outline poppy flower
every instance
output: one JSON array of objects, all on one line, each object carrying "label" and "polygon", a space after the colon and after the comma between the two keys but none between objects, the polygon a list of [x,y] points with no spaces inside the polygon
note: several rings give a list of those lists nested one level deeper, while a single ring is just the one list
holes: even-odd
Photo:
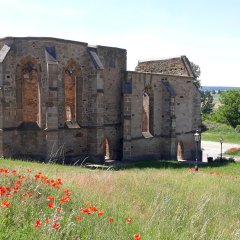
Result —
[{"label": "poppy flower", "polygon": [[141,240],[141,235],[139,234],[134,234],[133,238],[135,239],[133,240]]},{"label": "poppy flower", "polygon": [[34,228],[40,228],[41,226],[41,221],[39,220],[37,220],[34,226],[36,227]]},{"label": "poppy flower", "polygon": [[57,210],[58,213],[61,213],[62,212],[62,208],[58,207]]},{"label": "poppy flower", "polygon": [[81,216],[75,216],[75,220],[79,222],[83,219],[82,218]]},{"label": "poppy flower", "polygon": [[60,223],[54,223],[53,226],[54,229],[57,230],[59,229],[60,225]]},{"label": "poppy flower", "polygon": [[102,216],[104,214],[104,210],[102,209],[98,214],[98,216]]},{"label": "poppy flower", "polygon": [[52,203],[48,203],[48,208],[54,208],[54,204]]},{"label": "poppy flower", "polygon": [[90,206],[89,209],[94,212],[97,212],[98,211],[96,207],[94,206]]},{"label": "poppy flower", "polygon": [[114,222],[114,218],[112,217],[111,216],[108,220],[108,222],[111,222],[109,223]]},{"label": "poppy flower", "polygon": [[60,204],[66,203],[69,202],[69,197],[67,196],[65,196],[60,199]]},{"label": "poppy flower", "polygon": [[133,220],[130,218],[126,218],[126,223],[131,223]]},{"label": "poppy flower", "polygon": [[85,206],[90,205],[90,201],[89,203],[88,201],[84,203]]},{"label": "poppy flower", "polygon": [[47,201],[53,201],[54,199],[54,197],[52,196],[48,196],[47,199]]},{"label": "poppy flower", "polygon": [[1,205],[3,208],[7,208],[11,205],[10,204],[8,201],[4,200]]}]

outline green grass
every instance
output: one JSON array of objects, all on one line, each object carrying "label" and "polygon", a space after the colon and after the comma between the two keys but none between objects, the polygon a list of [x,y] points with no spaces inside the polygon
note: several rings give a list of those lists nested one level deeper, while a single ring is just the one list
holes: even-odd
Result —
[{"label": "green grass", "polygon": [[[10,173],[0,173],[0,186],[7,186],[15,183],[19,176],[25,176],[19,191],[7,200],[12,204],[7,208],[0,207],[0,239],[35,239],[77,239],[103,239],[116,239],[120,240],[133,239],[133,235],[137,233],[141,234],[142,238],[147,240],[176,239],[182,240],[189,239],[240,239],[239,221],[240,217],[240,196],[239,185],[240,181],[239,164],[226,162],[201,165],[199,172],[188,171],[191,165],[177,162],[153,161],[136,163],[118,166],[117,170],[90,170],[85,168],[23,162],[19,161],[1,160],[1,169],[11,169]],[[49,179],[62,178],[63,185],[59,190],[34,179],[35,175],[41,170],[43,176],[47,175]],[[87,200],[99,210],[104,209],[105,213],[99,218],[95,212],[89,215],[79,213],[81,208],[87,208],[83,205]],[[68,203],[61,205],[62,212],[57,214],[56,209],[59,205],[59,199],[66,193],[62,192],[66,187],[71,193],[71,199]],[[57,206],[53,209],[47,208],[47,196],[55,196],[54,204]],[[54,230],[52,226],[53,221],[61,223],[59,230]],[[42,223],[41,228],[37,229],[33,226],[38,218]],[[46,217],[53,219],[51,224],[44,224]],[[32,197],[23,197],[23,193],[33,193]],[[81,221],[77,222],[74,216],[83,216]],[[127,224],[125,218],[132,218],[132,222]],[[114,222],[108,223],[109,217],[113,217]],[[2,194],[0,205],[6,197]],[[17,175],[12,174],[13,169],[17,170]],[[28,172],[30,167],[32,171]]]},{"label": "green grass", "polygon": [[232,149],[228,149],[228,150],[224,152],[224,155],[235,156],[240,156],[240,148],[230,148]]},{"label": "green grass", "polygon": [[224,142],[235,143],[239,143],[240,145],[240,133],[236,132],[234,128],[225,124],[218,123],[214,122],[206,121],[202,123],[207,127],[207,131],[204,131],[202,134],[202,140],[209,141],[215,141],[219,142],[220,137],[223,137],[224,141]]}]

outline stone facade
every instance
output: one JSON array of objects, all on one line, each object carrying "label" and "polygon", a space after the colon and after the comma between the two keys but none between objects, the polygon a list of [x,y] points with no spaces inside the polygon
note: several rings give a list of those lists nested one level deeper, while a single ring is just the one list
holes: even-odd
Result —
[{"label": "stone facade", "polygon": [[135,72],[126,71],[126,50],[122,49],[100,46],[90,46],[86,43],[50,38],[18,38],[8,37],[0,40],[0,156],[5,157],[30,157],[36,159],[65,162],[69,163],[82,160],[87,157],[92,162],[104,162],[105,158],[120,160],[130,160],[147,158],[170,159],[194,159],[195,147],[193,136],[194,131],[200,127],[200,94],[193,83],[194,77],[188,60],[185,56],[166,60],[139,62]]}]

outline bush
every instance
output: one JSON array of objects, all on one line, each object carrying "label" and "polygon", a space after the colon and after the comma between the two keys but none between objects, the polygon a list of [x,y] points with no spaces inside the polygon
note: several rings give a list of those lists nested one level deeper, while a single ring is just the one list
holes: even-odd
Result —
[{"label": "bush", "polygon": [[240,125],[237,125],[235,129],[236,132],[239,133],[240,133]]}]

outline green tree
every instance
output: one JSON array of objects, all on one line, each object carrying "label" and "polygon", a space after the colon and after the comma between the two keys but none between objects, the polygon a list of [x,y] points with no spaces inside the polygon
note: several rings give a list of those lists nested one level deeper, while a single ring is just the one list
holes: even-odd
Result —
[{"label": "green tree", "polygon": [[205,117],[213,112],[214,105],[213,101],[213,97],[211,93],[212,92],[206,91],[202,91],[201,94],[201,112],[204,119]]},{"label": "green tree", "polygon": [[201,80],[199,78],[201,74],[201,71],[199,65],[196,64],[192,62],[190,62],[191,67],[194,74],[195,80],[194,78],[194,83],[197,88],[200,89],[201,87]]},{"label": "green tree", "polygon": [[237,90],[229,90],[224,92],[220,94],[220,103],[222,104],[215,113],[215,119],[219,122],[223,122],[230,125],[235,128],[238,125],[240,125],[240,89],[235,89]]}]

